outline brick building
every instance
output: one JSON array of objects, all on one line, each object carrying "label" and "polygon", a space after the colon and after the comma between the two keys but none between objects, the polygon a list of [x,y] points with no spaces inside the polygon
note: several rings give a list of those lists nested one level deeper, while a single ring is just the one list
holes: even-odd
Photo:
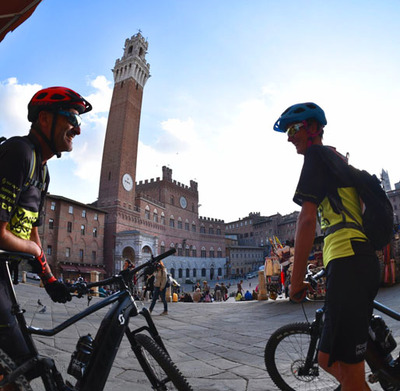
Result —
[{"label": "brick building", "polygon": [[[225,275],[225,252],[224,221],[212,218],[205,218],[198,215],[198,204],[199,198],[197,181],[190,181],[190,187],[172,179],[172,169],[163,166],[162,171],[162,179],[158,178],[139,182],[136,186],[136,204],[142,212],[142,224],[143,228],[130,234],[140,238],[141,234],[152,235],[157,232],[153,239],[152,247],[158,254],[173,247],[177,250],[176,254],[165,261],[167,267],[175,277],[181,281],[187,279],[195,280],[203,278],[212,279]],[[118,236],[116,250],[117,258],[121,253],[120,249],[127,246],[128,237],[125,233]]]},{"label": "brick building", "polygon": [[39,232],[43,248],[46,253],[46,257],[52,268],[54,274],[65,279],[74,279],[80,275],[88,279],[91,271],[97,271],[105,275],[105,269],[103,252],[104,244],[104,225],[105,215],[104,211],[89,205],[83,204],[73,200],[55,195],[48,194],[45,203],[45,213],[43,225],[39,228]]},{"label": "brick building", "polygon": [[286,215],[277,214],[269,216],[261,216],[259,212],[255,213],[250,213],[248,216],[232,222],[226,223],[225,228],[225,234],[238,234],[238,245],[252,246],[269,247],[269,238],[276,236],[283,242],[293,243],[294,242],[297,219],[299,212],[295,211],[290,214]]}]

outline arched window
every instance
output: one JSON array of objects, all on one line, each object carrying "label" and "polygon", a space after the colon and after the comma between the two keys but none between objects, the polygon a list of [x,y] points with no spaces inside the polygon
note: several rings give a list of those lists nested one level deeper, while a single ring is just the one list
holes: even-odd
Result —
[{"label": "arched window", "polygon": [[214,248],[212,247],[211,247],[209,252],[209,256],[210,258],[214,258],[215,256],[214,252]]},{"label": "arched window", "polygon": [[150,207],[147,205],[145,208],[145,218],[149,220],[150,220]]},{"label": "arched window", "polygon": [[157,209],[154,209],[153,214],[153,220],[154,222],[158,222],[158,213]]}]

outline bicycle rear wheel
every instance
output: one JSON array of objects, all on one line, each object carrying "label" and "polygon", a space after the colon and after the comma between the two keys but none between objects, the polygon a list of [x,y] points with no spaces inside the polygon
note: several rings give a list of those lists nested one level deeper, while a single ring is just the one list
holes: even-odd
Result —
[{"label": "bicycle rear wheel", "polygon": [[192,388],[165,351],[150,337],[144,334],[138,334],[134,337],[137,344],[132,348],[142,368],[152,385],[154,390],[163,391],[169,390],[188,391],[192,391]]},{"label": "bicycle rear wheel", "polygon": [[317,391],[340,390],[340,386],[336,379],[318,367],[318,364],[315,359],[311,373],[304,375],[299,375],[299,370],[304,365],[311,340],[310,331],[310,325],[307,323],[295,323],[281,327],[272,334],[267,343],[264,354],[265,364],[268,372],[271,378],[278,388],[284,391],[316,390]]},{"label": "bicycle rear wheel", "polygon": [[[12,359],[0,348],[0,380],[2,380],[4,376],[12,372],[16,367],[16,365]],[[10,391],[33,391],[29,383],[25,377],[25,376],[20,375],[14,383],[1,388],[1,390]]]}]

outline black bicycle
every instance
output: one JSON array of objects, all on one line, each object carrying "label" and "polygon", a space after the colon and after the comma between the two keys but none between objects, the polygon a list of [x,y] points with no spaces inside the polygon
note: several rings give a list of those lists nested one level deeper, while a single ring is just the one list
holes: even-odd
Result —
[{"label": "black bicycle", "polygon": [[[147,308],[138,309],[129,285],[136,273],[147,267],[152,267],[164,258],[175,253],[174,248],[133,269],[121,272],[120,274],[101,281],[92,283],[78,282],[71,287],[74,296],[81,298],[86,294],[90,295],[93,287],[114,285],[118,287],[117,292],[95,303],[52,329],[45,329],[28,326],[25,320],[24,311],[18,303],[11,280],[8,265],[10,261],[24,259],[28,260],[32,258],[30,254],[4,252],[0,252],[0,266],[9,276],[7,289],[10,293],[15,314],[19,326],[29,347],[30,357],[23,363],[17,367],[11,358],[0,349],[0,368],[3,375],[0,386],[13,385],[19,390],[31,390],[30,381],[40,377],[46,391],[100,391],[104,388],[122,339],[125,334],[141,367],[149,380],[153,390],[174,390],[189,391],[193,389],[171,359]],[[78,341],[68,369],[68,374],[76,379],[76,384],[73,385],[63,379],[62,374],[57,370],[54,359],[40,355],[31,335],[53,336],[91,314],[110,305],[113,304],[102,321],[94,340],[90,334],[81,336]],[[132,330],[129,325],[130,319],[138,315],[144,316],[146,325]]]},{"label": "black bicycle", "polygon": [[[307,321],[285,325],[274,332],[270,337],[265,348],[264,357],[266,368],[271,378],[278,388],[283,391],[316,390],[340,390],[340,386],[336,379],[318,366],[318,347],[324,320],[324,308],[316,310],[315,318],[311,323]],[[394,359],[391,354],[397,345],[391,332],[381,317],[373,314],[370,324],[369,337],[367,348],[366,362],[369,368],[367,372],[367,381],[371,383],[379,383],[384,391],[400,391],[400,357]],[[374,300],[374,308],[394,319],[400,321],[400,314]],[[313,275],[309,268],[306,278],[315,290],[319,280],[324,276],[324,269]]]}]

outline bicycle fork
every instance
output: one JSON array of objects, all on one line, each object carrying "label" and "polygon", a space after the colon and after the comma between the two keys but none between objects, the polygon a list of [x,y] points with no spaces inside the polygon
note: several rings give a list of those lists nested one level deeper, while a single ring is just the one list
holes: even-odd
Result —
[{"label": "bicycle fork", "polygon": [[310,342],[306,357],[304,363],[304,365],[299,368],[298,375],[301,376],[318,376],[319,372],[319,366],[314,364],[318,361],[318,348],[317,346],[321,332],[323,321],[324,310],[319,308],[316,312],[315,320],[311,323],[310,328]]},{"label": "bicycle fork", "polygon": [[135,339],[135,335],[143,331],[148,331],[151,336],[154,340],[166,353],[169,357],[169,354],[155,325],[150,313],[147,308],[142,308],[138,313],[144,317],[148,325],[132,331],[128,328],[124,331],[130,343],[132,348],[133,348],[137,345]]}]

